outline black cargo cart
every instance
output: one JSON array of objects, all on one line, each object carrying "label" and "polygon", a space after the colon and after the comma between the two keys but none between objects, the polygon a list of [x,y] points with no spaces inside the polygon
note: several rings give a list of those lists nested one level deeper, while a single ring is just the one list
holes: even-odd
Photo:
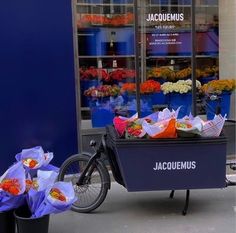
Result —
[{"label": "black cargo cart", "polygon": [[[63,164],[60,170],[59,180],[72,181],[76,193],[78,197],[78,201],[73,205],[72,210],[79,212],[89,212],[100,206],[104,200],[111,185],[109,170],[111,171],[116,182],[125,187],[129,192],[140,191],[171,190],[170,197],[173,198],[175,190],[186,190],[186,201],[182,212],[184,216],[187,212],[189,202],[190,190],[198,189],[224,188],[230,185],[236,184],[226,179],[226,164],[235,170],[235,163],[226,163],[226,138],[223,136],[212,138],[204,138],[200,137],[190,138],[164,139],[123,139],[119,138],[117,133],[113,126],[106,127],[106,135],[103,136],[100,144],[93,155],[86,153],[75,155],[68,158]],[[90,144],[95,150],[96,142],[91,140]]]}]

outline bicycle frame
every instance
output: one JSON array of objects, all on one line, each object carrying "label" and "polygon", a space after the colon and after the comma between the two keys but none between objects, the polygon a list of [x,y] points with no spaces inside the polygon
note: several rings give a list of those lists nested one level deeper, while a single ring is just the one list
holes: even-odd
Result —
[{"label": "bicycle frame", "polygon": [[[96,160],[100,159],[102,155],[102,153],[104,153],[109,163],[112,173],[113,176],[116,182],[125,187],[125,185],[115,158],[112,157],[111,152],[110,154],[106,145],[106,139],[107,135],[103,135],[102,138],[101,142],[98,148],[95,152],[90,158],[84,170],[78,180],[77,185],[82,185],[86,176],[86,173],[88,178],[90,177],[96,164]],[[87,173],[88,171],[88,175]]]}]

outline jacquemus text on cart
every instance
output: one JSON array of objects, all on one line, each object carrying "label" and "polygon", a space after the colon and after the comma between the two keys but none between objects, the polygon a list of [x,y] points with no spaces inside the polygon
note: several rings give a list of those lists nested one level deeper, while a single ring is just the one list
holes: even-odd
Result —
[{"label": "jacquemus text on cart", "polygon": [[167,170],[192,170],[196,169],[196,161],[172,161],[168,162],[156,162],[153,168],[154,171]]}]

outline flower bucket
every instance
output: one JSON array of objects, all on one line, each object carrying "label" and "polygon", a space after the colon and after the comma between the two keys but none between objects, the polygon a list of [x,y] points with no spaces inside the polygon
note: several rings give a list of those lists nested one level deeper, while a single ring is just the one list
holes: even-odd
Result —
[{"label": "flower bucket", "polygon": [[166,97],[167,96],[162,93],[164,92],[156,92],[158,93],[153,93],[152,96],[152,104],[155,105],[160,105],[168,103],[167,102]]},{"label": "flower bucket", "polygon": [[82,96],[81,101],[81,105],[84,107],[88,107],[89,105],[89,99],[88,97],[84,95],[84,91],[90,88],[90,87],[94,87],[92,86],[97,87],[99,85],[99,81],[96,79],[92,80],[80,80],[80,87]]},{"label": "flower bucket", "polygon": [[[151,95],[147,95],[141,94],[140,97],[141,113],[141,117],[144,117],[153,113],[152,108],[152,97]],[[137,111],[137,107],[136,96],[134,95],[129,95],[128,97],[128,101],[127,105],[128,109],[128,116],[130,117],[136,113]]]},{"label": "flower bucket", "polygon": [[15,211],[11,210],[10,211],[2,212],[0,212],[0,233],[15,233],[15,218],[13,212]]},{"label": "flower bucket", "polygon": [[39,218],[30,218],[31,214],[28,208],[24,206],[16,210],[15,211],[14,213],[16,221],[17,229],[17,233],[48,233],[49,225],[49,215],[46,215]]},{"label": "flower bucket", "polygon": [[226,92],[221,92],[223,93],[217,96],[221,99],[213,100],[208,99],[206,103],[206,110],[207,118],[208,120],[212,120],[217,112],[218,110],[218,106],[220,109],[220,113],[223,117],[226,114],[228,118],[230,111],[230,104],[231,92],[230,92],[224,91]]},{"label": "flower bucket", "polygon": [[115,116],[114,111],[111,106],[109,97],[104,97],[106,98],[102,98],[93,100],[90,101],[91,119],[92,123],[92,127],[104,127],[109,124],[112,124],[113,120],[113,119]]},{"label": "flower bucket", "polygon": [[179,119],[184,117],[185,116],[190,114],[192,105],[192,94],[190,93],[186,93],[182,94],[178,93],[170,93],[167,98],[168,98],[168,107],[171,109],[177,110],[180,106],[181,107],[179,112],[178,117]]}]

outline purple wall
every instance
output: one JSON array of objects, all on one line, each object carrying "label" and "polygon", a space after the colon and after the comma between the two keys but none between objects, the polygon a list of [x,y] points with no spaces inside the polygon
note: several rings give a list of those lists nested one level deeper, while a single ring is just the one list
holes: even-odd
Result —
[{"label": "purple wall", "polygon": [[1,158],[0,163],[0,175],[14,160],[15,154],[25,148],[40,145],[46,150],[53,151],[55,155],[53,163],[59,166],[64,160],[68,156],[77,152],[76,108],[73,51],[72,26],[72,13],[70,0],[63,0],[59,1],[53,0],[48,1],[44,0],[25,0],[21,1],[2,1],[0,9],[0,29],[1,33],[0,40],[0,153]]}]

